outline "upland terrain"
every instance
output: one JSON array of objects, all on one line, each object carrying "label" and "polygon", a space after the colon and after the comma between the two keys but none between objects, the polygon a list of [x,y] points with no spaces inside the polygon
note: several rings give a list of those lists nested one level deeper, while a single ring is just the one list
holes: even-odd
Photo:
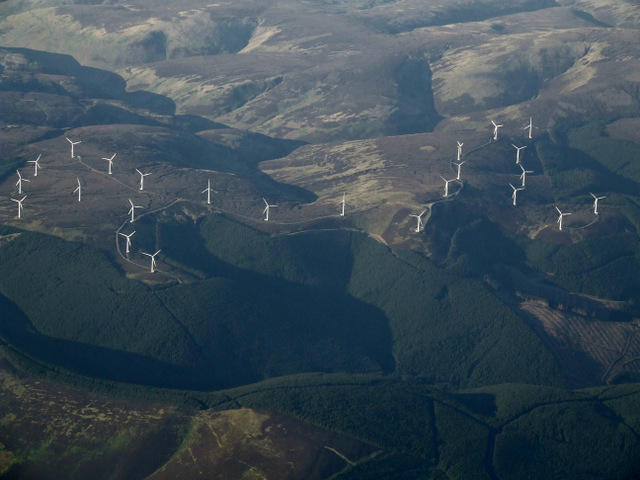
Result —
[{"label": "upland terrain", "polygon": [[338,0],[201,2],[131,1],[0,1],[0,478],[151,479],[626,479],[640,478],[640,26],[640,6],[632,0]]}]

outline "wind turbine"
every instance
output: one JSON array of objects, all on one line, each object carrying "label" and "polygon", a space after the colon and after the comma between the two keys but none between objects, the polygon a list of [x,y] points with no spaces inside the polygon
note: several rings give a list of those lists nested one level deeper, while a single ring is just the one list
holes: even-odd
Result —
[{"label": "wind turbine", "polygon": [[265,204],[265,208],[263,211],[263,213],[265,216],[264,220],[267,221],[269,220],[269,211],[270,207],[276,207],[279,205],[270,205],[263,197],[263,200]]},{"label": "wind turbine", "polygon": [[346,196],[346,193],[343,193],[343,196],[341,202],[338,203],[338,205],[341,205],[341,212],[340,216],[344,217],[345,215]]},{"label": "wind turbine", "polygon": [[121,235],[126,238],[126,242],[125,253],[128,254],[130,253],[131,243],[131,236],[132,236],[137,232],[135,231],[134,231],[129,234],[128,235],[120,232],[119,231],[119,235]]},{"label": "wind turbine", "polygon": [[22,182],[27,181],[25,182],[30,182],[30,180],[23,178],[20,173],[19,170],[16,170],[16,171],[18,175],[18,180],[15,185],[18,187],[18,193],[21,194],[22,194]]},{"label": "wind turbine", "polygon": [[41,153],[37,158],[37,159],[32,161],[28,161],[28,163],[33,163],[35,168],[34,177],[37,177],[38,175],[38,168],[41,168],[39,164],[39,161],[42,155]]},{"label": "wind turbine", "polygon": [[531,139],[532,137],[532,132],[533,128],[532,117],[530,117],[529,122],[523,129],[526,130],[528,130],[528,138]]},{"label": "wind turbine", "polygon": [[461,170],[461,165],[465,163],[466,161],[467,160],[456,163],[454,161],[454,165],[458,166],[457,167],[457,175],[456,180],[460,180]]},{"label": "wind turbine", "polygon": [[504,126],[501,124],[496,124],[492,119],[491,122],[492,123],[494,127],[493,136],[493,140],[496,141],[497,141],[498,137],[498,129]]},{"label": "wind turbine", "polygon": [[417,233],[418,233],[423,225],[422,219],[421,218],[426,212],[426,210],[423,210],[420,214],[416,215],[417,214],[410,214],[409,216],[417,219],[417,225],[415,231]]},{"label": "wind turbine", "polygon": [[517,192],[525,189],[523,188],[525,187],[517,187],[519,188],[514,187],[510,182],[509,184],[513,190],[512,197],[514,207],[515,205],[516,207]]},{"label": "wind turbine", "polygon": [[149,256],[151,258],[150,273],[154,273],[155,270],[154,269],[156,266],[155,257],[162,250],[158,250],[155,254],[151,254],[143,252],[142,251],[143,255]]},{"label": "wind turbine", "polygon": [[453,181],[453,179],[449,180],[448,180],[441,176],[442,179],[445,183],[445,185],[443,197],[448,197],[448,187],[449,183]]},{"label": "wind turbine", "polygon": [[104,157],[102,159],[109,162],[108,167],[108,174],[111,175],[112,175],[112,169],[113,161],[116,155],[116,153],[114,153],[112,157],[108,158]]},{"label": "wind turbine", "polygon": [[559,229],[561,232],[562,228],[562,218],[565,216],[571,215],[573,213],[563,213],[556,205],[555,207],[557,211],[558,211],[559,215],[557,222],[559,225]]},{"label": "wind turbine", "polygon": [[535,173],[532,171],[525,170],[525,168],[520,163],[518,164],[522,171],[520,178],[522,182],[522,188],[526,187],[525,186],[526,178],[526,174],[531,173]]},{"label": "wind turbine", "polygon": [[517,151],[516,158],[516,164],[520,164],[520,151],[526,148],[526,146],[519,147],[513,144],[512,145],[516,150]]},{"label": "wind turbine", "polygon": [[130,203],[131,207],[128,213],[132,216],[131,217],[130,223],[133,223],[135,219],[134,217],[134,213],[136,208],[144,208],[141,206],[134,205],[131,199],[128,199],[129,203]]},{"label": "wind turbine", "polygon": [[591,195],[594,199],[594,214],[596,215],[600,214],[598,212],[598,202],[601,198],[602,199],[606,198],[606,196],[599,196],[599,197],[594,194],[590,192]]},{"label": "wind turbine", "polygon": [[462,153],[462,149],[463,143],[462,143],[459,141],[457,141],[457,161],[459,162],[461,159]]},{"label": "wind turbine", "polygon": [[144,177],[152,174],[150,173],[143,174],[140,170],[136,169],[136,170],[140,175],[140,186],[139,190],[142,191],[144,186]]},{"label": "wind turbine", "polygon": [[67,140],[71,145],[71,158],[74,158],[74,146],[77,144],[81,143],[81,141],[78,141],[74,142],[67,137],[65,135],[65,137]]},{"label": "wind turbine", "polygon": [[206,189],[201,192],[201,194],[207,193],[207,204],[210,204],[211,191],[215,192],[215,190],[212,190],[210,184],[210,180],[208,180],[208,184]]},{"label": "wind turbine", "polygon": [[74,193],[78,192],[78,202],[82,201],[81,200],[81,195],[82,187],[79,179],[77,176],[77,181],[78,185],[76,189],[72,192]]},{"label": "wind turbine", "polygon": [[11,200],[17,203],[18,203],[18,219],[22,218],[21,217],[21,212],[23,208],[22,202],[26,199],[27,195],[26,195],[20,200],[16,200],[18,199],[11,198]]}]

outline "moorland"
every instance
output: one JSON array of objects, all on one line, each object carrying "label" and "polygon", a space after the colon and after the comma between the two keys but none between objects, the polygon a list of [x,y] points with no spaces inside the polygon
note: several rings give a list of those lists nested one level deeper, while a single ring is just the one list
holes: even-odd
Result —
[{"label": "moorland", "polygon": [[632,1],[520,0],[512,2],[362,1],[202,2],[6,2],[0,3],[0,316],[0,475],[9,478],[333,478],[337,479],[394,478],[636,478],[640,473],[640,420],[636,407],[640,386],[640,157],[639,9]]}]

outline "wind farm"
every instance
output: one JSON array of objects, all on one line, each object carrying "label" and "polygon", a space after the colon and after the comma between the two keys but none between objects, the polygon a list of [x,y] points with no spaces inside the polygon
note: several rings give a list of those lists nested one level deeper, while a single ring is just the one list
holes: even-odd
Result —
[{"label": "wind farm", "polygon": [[637,166],[640,103],[635,96],[640,49],[635,38],[636,8],[618,0],[608,5],[488,2],[480,12],[472,2],[280,2],[276,4],[166,4],[161,11],[149,4],[16,5],[10,0],[0,21],[3,114],[0,180],[0,311],[0,374],[5,381],[0,402],[0,466],[14,476],[111,479],[225,476],[276,478],[574,478],[634,478],[640,453],[634,410],[640,395],[640,309],[640,171]]}]

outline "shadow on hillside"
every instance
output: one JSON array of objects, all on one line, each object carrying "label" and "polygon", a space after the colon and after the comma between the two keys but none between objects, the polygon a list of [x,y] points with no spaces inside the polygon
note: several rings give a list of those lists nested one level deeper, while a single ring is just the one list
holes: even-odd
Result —
[{"label": "shadow on hillside", "polygon": [[3,313],[4,320],[0,325],[0,335],[12,346],[28,358],[36,358],[38,363],[44,363],[48,369],[64,368],[82,375],[113,381],[161,387],[184,389],[211,389],[227,382],[208,374],[207,378],[190,368],[177,366],[138,354],[49,337],[38,333],[29,320],[16,305],[0,294],[0,307]]},{"label": "shadow on hillside", "polygon": [[[214,169],[253,180],[268,195],[275,193],[288,200],[313,203],[317,197],[313,193],[296,186],[278,183],[257,168],[258,162],[286,156],[304,143],[231,130],[225,125],[194,115],[176,115],[176,105],[169,97],[145,91],[127,92],[125,79],[115,73],[81,65],[72,56],[20,48],[0,48],[0,52],[18,54],[24,58],[24,63],[14,65],[0,83],[0,90],[8,92],[26,93],[47,94],[38,98],[37,102],[50,102],[47,112],[36,117],[20,114],[20,109],[12,113],[11,121],[18,124],[41,125],[62,129],[119,124],[132,126],[130,133],[135,134],[135,126],[159,127],[157,134],[136,138],[151,156],[160,155],[165,161],[179,167]],[[61,81],[59,76],[68,77],[68,81]],[[205,131],[207,135],[196,135]]]},{"label": "shadow on hillside", "polygon": [[[391,335],[387,320],[382,312],[343,293],[329,292],[228,266],[228,273],[233,279],[222,281],[218,280],[164,290],[157,293],[162,302],[175,312],[176,320],[184,326],[198,346],[189,365],[178,365],[136,353],[50,337],[38,333],[26,315],[11,301],[0,294],[0,309],[3,319],[0,325],[0,334],[7,343],[27,357],[53,370],[61,367],[82,375],[106,380],[166,388],[194,390],[214,390],[242,385],[281,375],[318,371],[332,372],[339,371],[351,372],[394,371],[394,362],[391,352]],[[197,305],[195,313],[180,303],[190,299]],[[86,319],[96,326],[107,318]]]},{"label": "shadow on hillside", "polygon": [[[282,238],[266,246],[273,261],[253,266],[238,258],[238,266],[223,260],[208,249],[200,225],[186,223],[178,226],[162,225],[159,242],[166,254],[185,268],[208,278],[195,285],[175,287],[158,293],[172,311],[188,311],[190,305],[198,305],[199,310],[215,313],[204,330],[213,362],[224,362],[252,365],[252,370],[265,377],[312,371],[380,372],[389,373],[395,369],[389,320],[382,310],[348,295],[347,290],[354,259],[348,241],[341,238],[352,233],[338,232],[324,233]],[[219,222],[209,228],[217,238],[224,237],[233,245],[241,244],[241,250],[251,251],[250,257],[262,255],[262,249],[255,250],[245,246],[245,240],[251,235],[243,230],[235,232],[236,236],[230,235]],[[250,344],[260,344],[260,352],[251,350],[243,357],[236,357],[237,353]],[[186,314],[183,323],[193,332],[198,327],[189,327],[191,320]],[[221,332],[228,336],[220,342]],[[271,349],[269,356],[263,353]]]}]

